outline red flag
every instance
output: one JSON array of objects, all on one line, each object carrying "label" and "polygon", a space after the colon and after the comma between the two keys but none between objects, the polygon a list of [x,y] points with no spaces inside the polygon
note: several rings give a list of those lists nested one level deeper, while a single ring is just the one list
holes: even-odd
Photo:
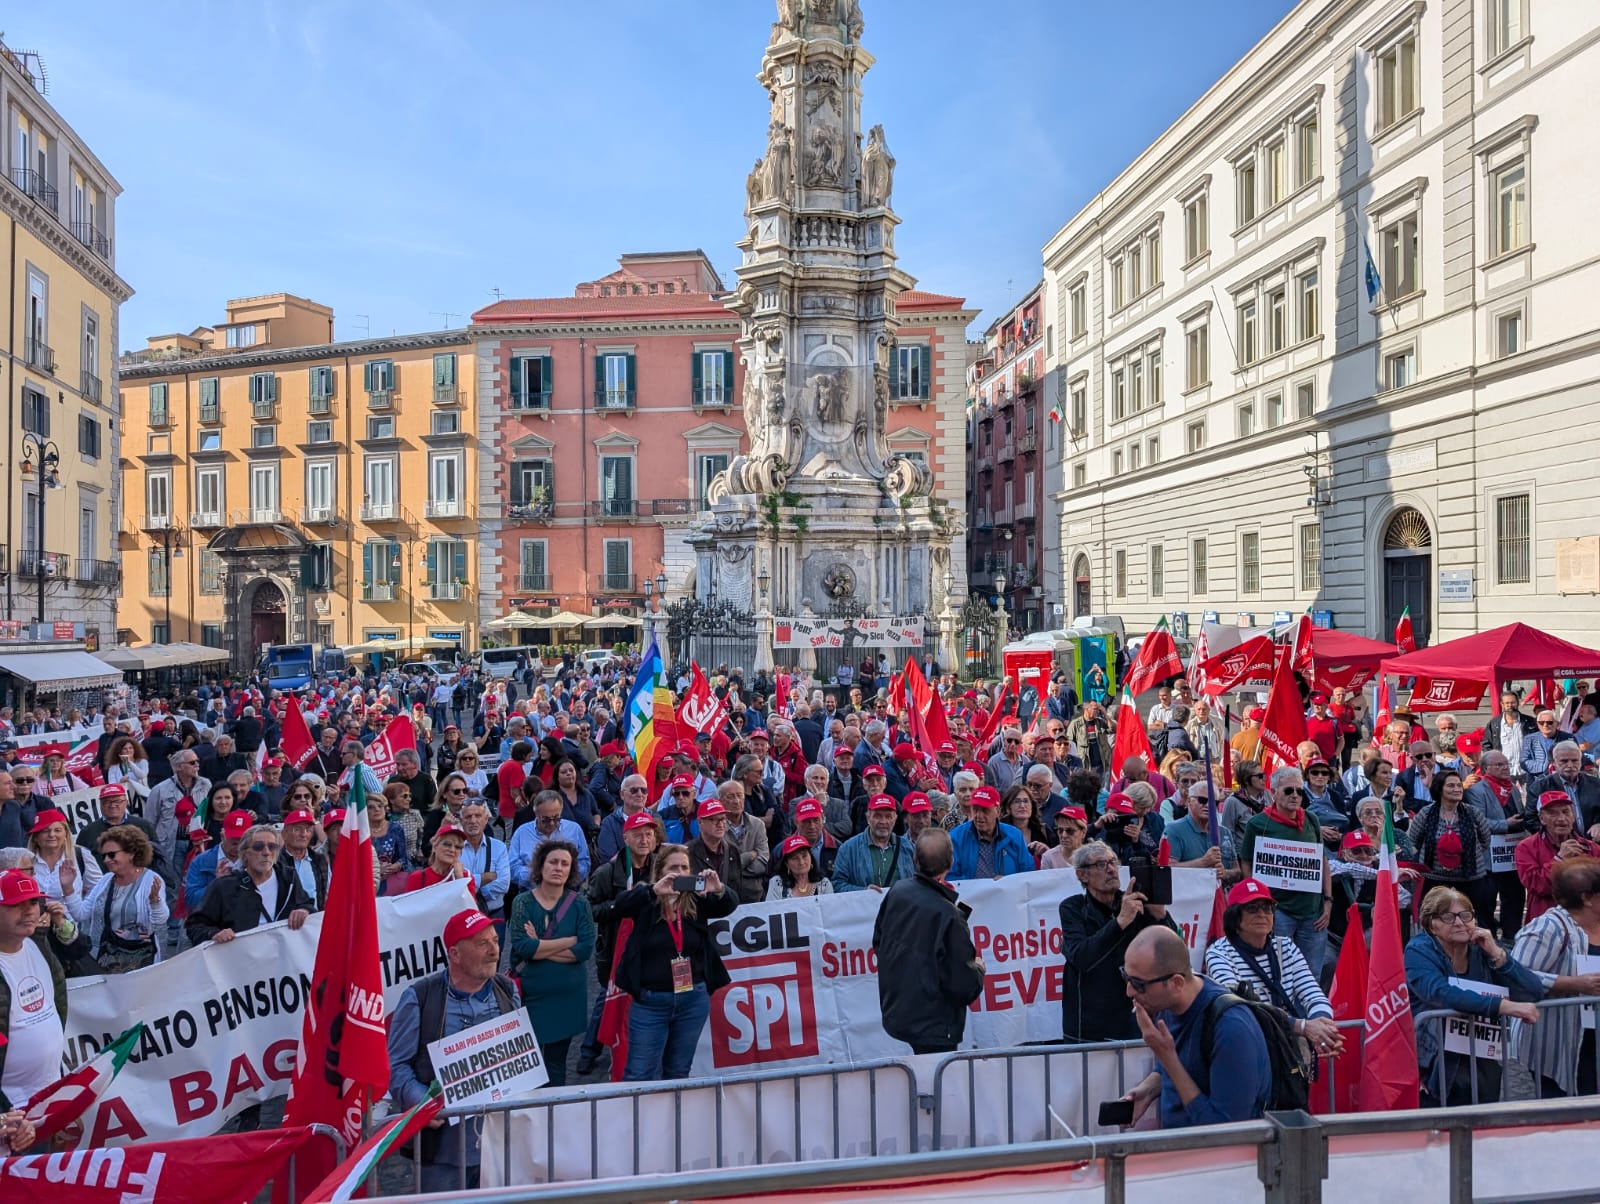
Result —
[{"label": "red flag", "polygon": [[1473,710],[1480,706],[1488,682],[1445,678],[1419,678],[1415,681],[1408,703],[1409,709],[1415,712],[1436,712],[1463,708]]},{"label": "red flag", "polygon": [[1417,650],[1412,621],[1409,612],[1409,607],[1405,607],[1395,629],[1395,642],[1401,653],[1410,653]]},{"label": "red flag", "polygon": [[[1260,737],[1264,752],[1276,757],[1278,764],[1293,767],[1299,766],[1297,746],[1308,739],[1304,710],[1293,673],[1292,653],[1286,648],[1279,658],[1260,730]],[[1271,772],[1264,757],[1263,768]]]},{"label": "red flag", "polygon": [[1392,699],[1387,677],[1380,677],[1376,690],[1374,710],[1374,729],[1379,739],[1392,721]]},{"label": "red flag", "polygon": [[1012,682],[1008,676],[1002,683],[1001,691],[992,708],[985,718],[982,728],[977,734],[975,746],[979,751],[986,749],[993,737],[1009,716],[1016,716],[1016,700],[1011,693]]},{"label": "red flag", "polygon": [[1238,687],[1267,684],[1272,680],[1275,646],[1269,633],[1252,638],[1207,660],[1202,667],[1205,693],[1214,697]]},{"label": "red flag", "polygon": [[[612,1060],[610,1070],[611,1082],[622,1081],[627,1059],[628,1043],[627,1033],[632,998],[617,986],[613,978],[604,999],[598,1039],[612,1050]],[[624,917],[619,923],[614,945],[619,950],[625,948],[633,929],[633,919]]]},{"label": "red flag", "polygon": [[786,715],[788,711],[789,677],[786,672],[777,674],[774,701],[774,708],[777,713]]},{"label": "red flag", "polygon": [[429,1095],[412,1108],[391,1118],[354,1150],[304,1197],[306,1204],[320,1204],[352,1199],[361,1194],[363,1185],[384,1158],[393,1152],[404,1149],[444,1108],[444,1097],[436,1081]]},{"label": "red flag", "polygon": [[1141,644],[1138,654],[1122,684],[1133,696],[1155,687],[1165,680],[1183,673],[1184,667],[1173,636],[1163,625],[1149,632]]},{"label": "red flag", "polygon": [[902,687],[906,697],[908,711],[916,711],[927,743],[922,750],[931,756],[935,755],[940,744],[951,742],[945,710],[937,691],[927,680],[914,659],[909,659],[902,680]]},{"label": "red flag", "polygon": [[288,699],[282,722],[279,746],[281,751],[296,771],[302,771],[315,755],[316,748],[297,697],[291,695]]},{"label": "red flag", "polygon": [[1386,866],[1379,871],[1373,917],[1372,944],[1366,994],[1363,1062],[1358,1099],[1359,1111],[1409,1110],[1418,1107],[1420,1084],[1415,1034],[1401,944],[1397,887],[1391,870]]},{"label": "red flag", "polygon": [[[1367,1003],[1368,957],[1359,905],[1352,903],[1348,912],[1347,926],[1329,995],[1334,1020],[1339,1023],[1363,1020]],[[1315,1114],[1356,1112],[1361,1078],[1362,1048],[1359,1029],[1344,1029],[1345,1044],[1343,1053],[1328,1062],[1325,1072],[1333,1075],[1334,1092],[1331,1107],[1327,1092],[1320,1089],[1313,1090],[1309,1109]]]},{"label": "red flag", "polygon": [[1293,669],[1309,675],[1312,668],[1313,658],[1312,635],[1313,626],[1309,614],[1302,614],[1295,625],[1291,643]]},{"label": "red flag", "polygon": [[1124,690],[1119,705],[1115,723],[1115,735],[1111,760],[1112,777],[1120,777],[1123,765],[1129,756],[1140,755],[1152,769],[1157,768],[1153,751],[1131,694]]},{"label": "red flag", "polygon": [[[698,733],[714,733],[727,719],[721,700],[716,697],[697,663],[691,662],[692,678],[690,687],[684,694],[677,709],[677,720],[680,725],[691,729]],[[646,772],[644,767],[640,767],[640,773]]]},{"label": "red flag", "polygon": [[889,707],[891,714],[897,714],[907,706],[907,697],[905,681],[905,674],[898,672],[892,675],[888,693]]},{"label": "red flag", "polygon": [[[290,1097],[284,1113],[284,1125],[326,1124],[337,1129],[350,1149],[359,1141],[366,1102],[388,1090],[389,1076],[383,977],[379,952],[375,896],[372,888],[373,854],[364,775],[352,772],[346,818],[334,864],[315,959],[311,993],[306,1004]],[[410,731],[409,719],[396,719]]]},{"label": "red flag", "polygon": [[1557,708],[1562,699],[1562,693],[1555,679],[1551,678],[1545,678],[1536,682],[1532,694],[1531,703],[1535,710],[1552,709]]},{"label": "red flag", "polygon": [[1186,675],[1193,691],[1197,695],[1209,693],[1205,665],[1209,658],[1208,644],[1203,624],[1199,636],[1195,643]]},{"label": "red flag", "polygon": [[377,776],[380,782],[385,782],[395,773],[395,754],[402,750],[416,751],[415,728],[409,716],[401,715],[390,720],[378,737],[367,746],[363,759]]},{"label": "red flag", "polygon": [[1206,941],[1207,945],[1223,938],[1225,934],[1223,919],[1225,908],[1225,896],[1222,888],[1219,884],[1215,891],[1212,911],[1207,933]]}]

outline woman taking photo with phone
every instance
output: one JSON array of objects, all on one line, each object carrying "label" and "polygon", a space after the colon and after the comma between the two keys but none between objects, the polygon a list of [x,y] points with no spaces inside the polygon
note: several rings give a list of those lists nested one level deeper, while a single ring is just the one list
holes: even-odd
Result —
[{"label": "woman taking photo with phone", "polygon": [[714,869],[692,875],[687,847],[670,843],[657,850],[651,865],[650,878],[617,898],[613,914],[620,919],[633,919],[634,926],[614,969],[614,983],[632,998],[628,1021],[628,1050],[624,1081],[688,1078],[699,1038],[709,1015],[711,995],[731,981],[713,942],[707,921],[732,914],[737,904]]}]

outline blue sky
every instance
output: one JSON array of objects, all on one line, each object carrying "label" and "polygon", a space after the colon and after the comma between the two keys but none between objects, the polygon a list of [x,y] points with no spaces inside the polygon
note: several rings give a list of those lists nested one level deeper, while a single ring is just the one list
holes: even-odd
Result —
[{"label": "blue sky", "polygon": [[[41,51],[51,77],[51,99],[124,185],[117,218],[118,270],[138,291],[122,311],[122,347],[142,347],[144,336],[221,320],[225,299],[287,289],[334,306],[339,338],[458,325],[495,296],[569,296],[574,284],[609,272],[621,252],[702,247],[731,284],[746,172],[764,146],[765,96],[754,78],[775,11],[771,0],[483,0],[451,5],[410,0],[85,0],[14,8],[4,36],[12,47]],[[898,164],[895,186],[900,264],[930,290],[964,295],[984,311],[974,335],[1040,276],[1042,243],[1289,11],[1289,0],[1016,0],[1004,5],[955,0],[863,0],[866,46],[879,60],[865,80],[864,124],[883,123]]]}]

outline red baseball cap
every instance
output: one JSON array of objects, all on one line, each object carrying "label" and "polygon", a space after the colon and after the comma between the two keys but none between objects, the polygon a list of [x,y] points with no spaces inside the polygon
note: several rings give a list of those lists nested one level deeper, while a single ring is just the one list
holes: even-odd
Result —
[{"label": "red baseball cap", "polygon": [[186,797],[180,799],[175,806],[175,817],[182,818],[192,817],[196,811],[196,807],[192,800]]},{"label": "red baseball cap", "polygon": [[846,744],[841,744],[833,750],[833,756],[836,760],[840,756],[850,756],[853,760],[854,754],[854,749],[850,746]]},{"label": "red baseball cap", "polygon": [[623,822],[623,831],[626,832],[646,827],[654,827],[655,821],[654,817],[647,811],[640,811],[629,817]]},{"label": "red baseball cap", "polygon": [[804,836],[797,834],[793,834],[785,839],[779,847],[780,859],[802,850],[810,852],[811,846]]},{"label": "red baseball cap", "polygon": [[695,778],[691,775],[681,774],[676,776],[671,780],[670,789],[675,791],[680,789],[695,790],[696,784]]},{"label": "red baseball cap", "polygon": [[613,740],[602,745],[598,751],[602,757],[612,755],[623,756],[627,756],[627,750],[625,745],[620,741]]},{"label": "red baseball cap", "polygon": [[341,825],[345,822],[347,813],[345,808],[331,808],[324,813],[323,820],[324,828],[334,825]]},{"label": "red baseball cap", "polygon": [[1312,770],[1321,769],[1327,771],[1331,774],[1332,770],[1328,762],[1319,757],[1310,761],[1305,767],[1305,771],[1308,775]]},{"label": "red baseball cap", "polygon": [[465,838],[466,834],[464,828],[452,822],[446,821],[440,825],[433,838],[434,842],[447,835],[454,835]]},{"label": "red baseball cap", "polygon": [[51,808],[38,812],[35,823],[30,829],[30,834],[36,834],[46,830],[55,824],[68,824],[67,817],[59,810]]},{"label": "red baseball cap", "polygon": [[283,757],[276,755],[271,755],[263,759],[263,768],[268,767],[276,767],[281,768],[287,763]]},{"label": "red baseball cap", "polygon": [[770,743],[770,737],[768,732],[763,728],[758,727],[750,731],[746,738],[750,740],[762,740]]},{"label": "red baseball cap", "polygon": [[1234,906],[1260,900],[1272,900],[1271,892],[1263,883],[1254,878],[1245,878],[1235,885],[1228,893],[1225,901],[1227,906]]},{"label": "red baseball cap", "polygon": [[872,763],[863,766],[860,772],[863,778],[870,776],[876,776],[886,778],[887,774],[885,767],[880,763]]},{"label": "red baseball cap", "polygon": [[1308,697],[1311,704],[1326,704],[1328,701],[1328,695],[1319,691],[1313,693]]},{"label": "red baseball cap", "polygon": [[284,818],[282,822],[285,827],[294,824],[315,824],[315,817],[309,809],[301,808],[289,812]]},{"label": "red baseball cap", "polygon": [[1376,846],[1370,837],[1364,831],[1358,830],[1346,834],[1341,842],[1341,849],[1346,851],[1357,848],[1364,848],[1375,849]]},{"label": "red baseball cap", "polygon": [[[1572,799],[1562,790],[1548,790],[1541,793],[1538,799],[1538,806],[1540,811],[1552,806],[1573,805]],[[36,824],[34,831],[40,830]]]},{"label": "red baseball cap", "polygon": [[127,798],[127,792],[125,788],[118,783],[111,783],[101,787],[98,798],[103,800],[109,798]]},{"label": "red baseball cap", "polygon": [[931,812],[932,808],[931,801],[926,793],[919,791],[914,791],[907,794],[902,802],[902,811],[907,814]]},{"label": "red baseball cap", "polygon": [[1258,706],[1250,708],[1246,713],[1246,719],[1250,721],[1257,722],[1264,720],[1265,714],[1264,708]]},{"label": "red baseball cap", "polygon": [[947,740],[939,743],[936,751],[939,755],[944,753],[956,754],[957,750],[953,741]]},{"label": "red baseball cap", "polygon": [[1056,813],[1056,818],[1064,816],[1078,821],[1087,824],[1087,815],[1084,808],[1077,806],[1070,805],[1062,808]]},{"label": "red baseball cap", "polygon": [[917,758],[918,754],[914,746],[906,742],[901,742],[892,748],[892,757],[896,760],[913,760]]},{"label": "red baseball cap", "polygon": [[899,807],[892,796],[884,793],[879,793],[871,796],[865,810],[883,810],[896,811]]},{"label": "red baseball cap", "polygon": [[229,812],[223,820],[223,835],[229,838],[237,839],[243,836],[255,822],[254,814],[246,810],[237,809]]},{"label": "red baseball cap", "polygon": [[13,869],[0,873],[0,906],[17,906],[32,900],[44,900],[45,894],[29,871],[18,869]]},{"label": "red baseball cap", "polygon": [[1118,791],[1109,795],[1105,803],[1105,810],[1109,812],[1113,811],[1122,814],[1135,814],[1135,808],[1132,798],[1124,792]]},{"label": "red baseball cap", "polygon": [[718,799],[712,798],[700,804],[696,818],[701,821],[709,818],[726,817],[727,812],[723,803]]},{"label": "red baseball cap", "polygon": [[807,799],[796,804],[795,815],[796,822],[823,818],[823,809],[820,803],[813,799]]},{"label": "red baseball cap", "polygon": [[470,938],[486,927],[492,927],[492,921],[485,914],[475,909],[468,909],[453,915],[446,923],[443,933],[443,941],[447,950],[464,940]]},{"label": "red baseball cap", "polygon": [[1468,755],[1477,756],[1481,751],[1484,734],[1483,728],[1460,734],[1457,738],[1456,743],[1457,751]]},{"label": "red baseball cap", "polygon": [[981,763],[974,761],[965,762],[961,767],[962,770],[972,773],[981,779],[985,771],[985,767]]},{"label": "red baseball cap", "polygon": [[969,806],[989,808],[996,808],[1000,806],[1001,801],[999,792],[994,786],[982,785],[975,790],[970,800]]}]

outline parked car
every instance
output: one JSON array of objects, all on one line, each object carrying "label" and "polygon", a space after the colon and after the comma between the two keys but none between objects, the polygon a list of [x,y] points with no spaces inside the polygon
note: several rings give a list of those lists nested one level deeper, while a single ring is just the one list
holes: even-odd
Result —
[{"label": "parked car", "polygon": [[420,675],[431,678],[437,678],[445,684],[453,684],[459,679],[459,666],[451,662],[433,659],[406,662],[400,665],[401,671],[409,675]]},{"label": "parked car", "polygon": [[583,672],[590,674],[599,673],[612,665],[616,658],[610,649],[602,648],[591,648],[583,651],[579,659],[579,666]]}]

